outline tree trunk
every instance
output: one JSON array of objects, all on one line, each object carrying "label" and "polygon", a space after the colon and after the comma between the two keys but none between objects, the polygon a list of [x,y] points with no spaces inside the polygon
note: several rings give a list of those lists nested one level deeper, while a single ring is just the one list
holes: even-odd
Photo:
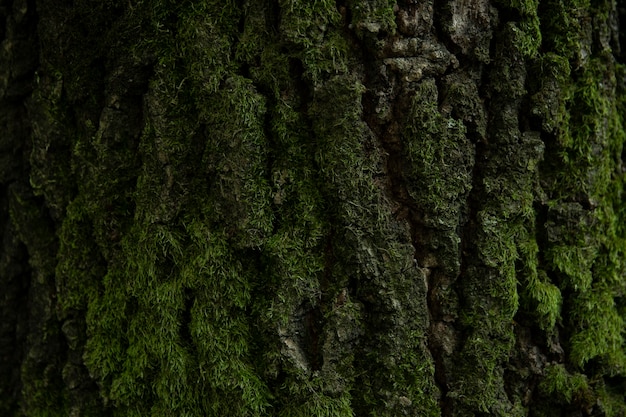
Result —
[{"label": "tree trunk", "polygon": [[0,309],[0,413],[10,416],[626,416],[626,215],[624,131],[626,116],[626,7],[610,0],[421,0],[190,0],[183,2],[160,0],[0,0],[2,47],[0,53]]}]

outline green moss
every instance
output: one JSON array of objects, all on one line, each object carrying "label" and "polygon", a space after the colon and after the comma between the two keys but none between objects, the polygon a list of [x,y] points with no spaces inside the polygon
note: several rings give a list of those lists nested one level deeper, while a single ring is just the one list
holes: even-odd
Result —
[{"label": "green moss", "polygon": [[544,395],[551,398],[551,402],[562,405],[575,404],[588,407],[594,404],[596,399],[586,375],[578,373],[572,374],[568,372],[564,365],[560,364],[549,364],[546,368],[543,378],[539,385],[539,391]]},{"label": "green moss", "polygon": [[[350,285],[350,281],[358,280],[358,299],[371,304],[370,311],[386,311],[388,315],[373,314],[357,327],[353,324],[351,334],[362,332],[365,336],[357,358],[347,349],[335,367],[347,381],[354,381],[354,409],[356,414],[396,415],[400,413],[415,413],[421,415],[439,415],[436,397],[438,391],[434,383],[434,367],[430,356],[425,349],[426,307],[415,301],[425,296],[424,278],[421,272],[405,266],[411,265],[412,251],[409,238],[394,223],[389,206],[375,179],[383,172],[382,157],[376,147],[372,135],[363,121],[361,99],[364,89],[361,83],[351,75],[341,75],[332,78],[315,90],[309,112],[316,138],[315,159],[323,186],[327,214],[337,229],[332,238],[333,255],[342,260],[333,270],[335,288]],[[354,376],[355,368],[368,369],[363,375]],[[339,111],[328,112],[329,106]],[[354,361],[354,365],[344,368]]]},{"label": "green moss", "polygon": [[[513,319],[518,309],[518,280],[517,267],[520,263],[526,268],[527,290],[534,299],[538,315],[553,323],[555,312],[554,300],[546,300],[540,291],[551,286],[547,284],[540,289],[531,285],[537,277],[537,255],[529,244],[533,238],[531,221],[534,217],[530,195],[536,173],[537,160],[541,155],[541,150],[530,135],[523,146],[516,145],[515,151],[502,145],[498,151],[490,157],[491,163],[484,169],[491,174],[483,179],[482,210],[478,212],[471,242],[474,249],[465,271],[463,281],[460,285],[461,297],[465,302],[461,314],[461,323],[469,332],[456,362],[464,365],[452,372],[457,379],[451,393],[465,413],[474,410],[508,416],[516,406],[505,400],[506,396],[502,389],[503,373],[502,364],[505,363],[514,344]],[[521,161],[517,167],[513,167],[508,175],[496,170],[490,172],[490,166],[495,168],[497,159],[512,152],[516,153],[515,160]]]},{"label": "green moss", "polygon": [[502,388],[503,372],[501,364],[506,357],[513,344],[513,338],[503,339],[502,335],[495,338],[493,332],[486,330],[476,330],[469,336],[458,359],[458,369],[454,370],[453,374],[459,377],[452,386],[448,394],[450,398],[456,400],[459,408],[459,413],[488,412],[498,415],[509,415],[510,410],[506,408],[506,394]]},{"label": "green moss", "polygon": [[499,0],[498,2],[507,8],[515,11],[519,14],[520,18],[519,22],[512,27],[516,38],[516,44],[524,57],[529,58],[535,57],[542,43],[542,32],[540,28],[540,23],[538,14],[539,0]]},{"label": "green moss", "polygon": [[[471,171],[472,187],[470,198],[476,213],[469,222],[463,235],[467,240],[464,246],[465,268],[456,286],[462,305],[459,324],[465,335],[453,363],[461,365],[451,371],[450,396],[458,414],[489,413],[495,415],[509,415],[522,412],[520,402],[513,399],[504,389],[504,367],[515,344],[514,325],[513,320],[519,308],[519,303],[532,309],[532,313],[546,329],[554,326],[560,311],[560,292],[541,271],[539,249],[536,240],[536,225],[535,198],[539,181],[539,168],[544,155],[545,145],[537,132],[522,132],[518,112],[528,87],[526,69],[521,62],[535,54],[537,45],[529,46],[518,25],[510,23],[502,27],[490,76],[491,118],[487,135],[488,141],[480,146],[480,169]],[[500,95],[508,97],[501,102]],[[510,7],[522,8],[519,4]]]},{"label": "green moss", "polygon": [[[427,348],[426,271],[412,267],[415,249],[406,222],[395,219],[385,190],[387,174],[380,144],[363,120],[362,98],[366,90],[348,40],[336,1],[284,1],[278,3],[198,1],[176,4],[170,1],[138,2],[124,13],[110,2],[81,4],[63,22],[81,21],[86,33],[59,33],[69,46],[51,51],[30,110],[43,116],[34,127],[31,182],[38,198],[12,185],[11,218],[28,250],[35,280],[57,290],[63,318],[86,309],[88,338],[84,358],[108,410],[123,415],[438,415],[440,407],[433,360]],[[500,1],[517,22],[504,24],[484,96],[493,104],[488,132],[480,93],[464,87],[465,80],[451,81],[441,105],[435,80],[415,84],[402,138],[407,187],[431,238],[427,250],[436,253],[441,273],[463,277],[448,290],[460,299],[458,347],[448,393],[458,414],[521,415],[525,410],[505,392],[505,367],[514,345],[513,320],[520,302],[548,334],[566,326],[568,360],[594,378],[569,373],[563,364],[548,366],[540,393],[571,405],[597,388],[601,407],[609,416],[624,413],[615,377],[602,385],[603,376],[624,374],[624,223],[622,157],[625,97],[618,84],[624,72],[607,53],[591,53],[584,1],[574,2]],[[48,358],[35,358],[24,365],[25,396],[33,399],[31,415],[67,411],[69,397],[49,386],[63,384],[62,364],[41,367]],[[348,1],[354,31],[367,43],[394,32],[394,1]],[[147,92],[130,93],[112,75],[145,65],[154,64]],[[533,95],[530,106],[544,133],[519,132],[536,121],[518,117],[527,88]],[[62,340],[50,305],[39,335]],[[78,109],[85,125],[69,131],[64,114],[67,102]],[[104,51],[121,28],[119,54],[130,52],[125,60]],[[93,44],[107,65],[91,62],[93,52],[76,46]],[[538,80],[526,79],[525,59],[537,65]],[[116,110],[113,96],[142,96]],[[60,224],[59,254],[47,209]],[[120,18],[101,42],[94,28],[109,25]],[[480,169],[474,171],[476,135],[480,140]],[[123,128],[134,116],[147,124]],[[65,12],[41,8],[42,17]],[[533,224],[544,215],[534,210],[546,210],[546,224]],[[62,149],[47,151],[52,137]],[[446,112],[449,103],[468,112]],[[72,158],[70,168],[56,164],[64,158]],[[463,254],[458,236],[468,239]],[[545,141],[550,157],[542,163]]]},{"label": "green moss", "polygon": [[[125,298],[124,287],[119,284],[124,282],[124,277],[118,270],[109,272],[103,279],[104,290],[89,303],[86,316],[88,338],[85,349],[85,364],[93,375],[102,383],[105,390],[109,387],[112,377],[119,373],[121,363],[124,357],[127,346],[126,330],[128,321],[127,313],[132,312],[130,302]],[[110,396],[104,391],[105,398]]]},{"label": "green moss", "polygon": [[598,405],[609,415],[621,415],[624,400],[615,398],[616,381],[603,382],[603,376],[623,375],[626,363],[624,355],[624,317],[621,300],[624,289],[623,270],[624,239],[623,218],[623,176],[621,162],[624,142],[623,91],[618,80],[620,70],[607,50],[596,49],[596,37],[602,43],[607,36],[602,27],[612,6],[605,2],[591,4],[587,1],[547,1],[540,10],[544,40],[543,47],[549,51],[539,59],[544,74],[534,112],[541,117],[543,130],[556,136],[550,156],[542,166],[543,186],[548,195],[547,244],[544,250],[547,273],[563,288],[573,289],[563,300],[564,310],[570,312],[560,320],[571,332],[567,345],[569,349],[569,362],[588,374],[593,384],[571,375],[562,364],[550,368],[542,387],[550,395],[557,393],[563,402],[591,403],[598,394]]},{"label": "green moss", "polygon": [[317,385],[315,381],[306,384],[308,393],[306,400],[301,403],[291,402],[285,405],[277,416],[284,417],[318,417],[316,416],[325,417],[354,416],[349,395],[344,395],[337,398],[325,395],[314,385]]},{"label": "green moss", "polygon": [[440,109],[452,108],[454,116],[458,118],[455,123],[462,122],[467,130],[469,135],[475,134],[483,141],[486,135],[487,121],[485,110],[475,83],[471,81],[467,75],[459,74],[450,74],[444,78],[444,85]]},{"label": "green moss", "polygon": [[404,154],[409,165],[407,187],[411,197],[425,214],[424,219],[425,226],[438,230],[437,241],[432,243],[439,255],[441,267],[453,271],[460,267],[458,258],[459,244],[457,229],[462,218],[467,196],[472,188],[471,180],[474,161],[474,148],[466,137],[466,128],[461,121],[441,114],[438,109],[438,93],[434,80],[429,79],[419,84],[412,99],[410,112],[407,116],[406,129],[403,133]]},{"label": "green moss", "polygon": [[590,288],[592,281],[592,275],[591,268],[597,255],[595,247],[583,247],[560,245],[551,246],[546,258],[561,272],[567,275],[567,286],[571,286],[575,290],[585,291]]},{"label": "green moss", "polygon": [[56,269],[56,281],[59,304],[64,311],[72,309],[81,310],[86,309],[89,301],[94,298],[98,288],[98,283],[105,273],[103,260],[92,238],[93,228],[90,218],[83,212],[85,203],[78,198],[68,206],[59,238],[60,246],[58,254],[59,260]]},{"label": "green moss", "polygon": [[[568,117],[565,105],[570,93],[569,91],[571,70],[568,60],[564,57],[549,52],[539,56],[533,66],[533,70],[541,74],[536,78],[530,79],[529,83],[533,88],[538,90],[531,98],[532,105],[531,114],[539,118],[541,122],[542,128],[545,132],[552,133],[566,125]],[[539,85],[533,86],[535,80],[537,80]]]},{"label": "green moss", "polygon": [[311,2],[298,0],[284,0],[279,2],[281,9],[280,30],[282,39],[288,43],[292,52],[303,63],[306,78],[316,84],[320,83],[321,77],[347,71],[348,44],[340,32],[340,16],[335,2],[328,0]]},{"label": "green moss", "polygon": [[550,282],[545,272],[543,270],[537,277],[529,281],[525,289],[536,304],[535,310],[538,316],[538,321],[541,328],[545,330],[549,330],[553,329],[561,313],[562,299],[562,295],[560,289],[555,285]]},{"label": "green moss", "polygon": [[546,368],[544,377],[539,385],[539,389],[542,394],[554,398],[561,404],[571,404],[574,400],[581,402],[586,397],[591,395],[589,383],[586,376],[580,373],[570,374],[562,364],[549,364]]},{"label": "green moss", "polygon": [[391,34],[395,33],[396,26],[394,8],[396,4],[396,0],[371,0],[359,1],[349,0],[348,5],[352,13],[352,24],[358,36],[364,37],[375,35],[379,33],[386,34]]},{"label": "green moss", "polygon": [[[541,35],[539,19],[535,12],[525,16],[524,17],[519,26],[520,32],[520,43],[522,52],[524,56],[531,58],[535,57],[541,45]],[[538,5],[538,1],[536,6]]]},{"label": "green moss", "polygon": [[617,311],[613,299],[618,293],[606,286],[606,280],[615,281],[608,272],[607,263],[620,268],[611,259],[616,259],[623,250],[619,242],[624,238],[617,234],[615,213],[611,209],[616,193],[621,194],[622,186],[614,182],[615,156],[621,152],[623,137],[621,120],[614,115],[618,114],[614,97],[615,81],[611,78],[605,79],[602,68],[607,64],[604,58],[591,58],[582,72],[573,90],[572,100],[567,102],[568,111],[578,116],[571,118],[564,118],[565,128],[560,129],[561,164],[565,167],[558,179],[559,186],[555,191],[555,196],[563,199],[566,195],[583,192],[592,204],[604,208],[590,211],[571,205],[562,210],[563,205],[556,205],[554,210],[560,210],[558,217],[571,223],[570,230],[558,232],[549,227],[549,237],[553,243],[546,252],[548,260],[554,269],[565,275],[564,284],[581,292],[570,301],[573,307],[573,316],[580,318],[581,322],[573,321],[577,330],[571,338],[573,363],[582,365],[594,357],[603,357],[612,369],[621,369],[625,361],[619,352],[624,343],[619,329],[623,320]]},{"label": "green moss", "polygon": [[598,404],[607,417],[616,417],[623,416],[626,412],[626,406],[623,395],[624,391],[624,386],[613,387],[609,387],[603,384],[597,389],[598,395]]},{"label": "green moss", "polygon": [[598,201],[605,192],[610,180],[613,162],[613,150],[611,145],[612,141],[618,142],[617,127],[610,119],[614,113],[613,93],[609,90],[614,81],[605,79],[603,84],[596,81],[604,77],[602,68],[606,65],[605,58],[597,59],[593,58],[585,69],[573,90],[573,94],[567,104],[568,111],[576,116],[571,119],[565,119],[567,123],[561,130],[558,141],[561,147],[560,154],[564,164],[569,167],[560,175],[561,189],[565,192],[573,192],[579,190],[589,195],[592,200]]},{"label": "green moss", "polygon": [[[240,10],[232,4],[198,2],[177,8],[180,21],[172,20],[167,7],[156,5],[149,15],[156,31],[145,46],[160,57],[146,97],[146,123],[139,146],[143,168],[136,185],[134,226],[123,233],[116,262],[111,263],[100,292],[89,304],[87,320],[90,335],[85,355],[88,368],[100,381],[105,398],[119,409],[131,414],[180,415],[258,415],[267,407],[269,394],[250,361],[250,328],[246,311],[251,303],[251,283],[258,273],[252,264],[245,265],[236,260],[245,258],[242,251],[262,245],[273,227],[266,158],[267,146],[264,132],[265,102],[250,83],[235,73],[237,66],[232,63],[230,45],[235,36]],[[159,26],[162,20],[172,27]]]},{"label": "green moss", "polygon": [[[543,146],[540,140],[532,134],[518,135],[515,144],[507,145],[517,121],[504,118],[498,124],[499,129],[491,139],[500,143],[489,156],[487,165],[483,164],[483,175],[478,182],[481,208],[476,217],[469,247],[473,248],[458,290],[463,303],[460,325],[467,331],[460,352],[455,358],[455,369],[450,370],[450,389],[448,396],[454,400],[459,413],[489,412],[499,415],[510,415],[519,405],[510,404],[502,387],[504,375],[503,367],[514,344],[513,319],[518,307],[516,264],[521,256],[521,247],[534,237],[528,231],[534,218],[533,195],[538,165],[543,153]],[[425,212],[425,224],[443,234],[450,233],[452,242],[446,244],[447,249],[436,249],[443,261],[442,267],[455,271],[459,248],[456,238],[468,194],[473,187],[473,147],[465,136],[465,127],[458,121],[441,115],[437,106],[437,92],[434,82],[426,81],[418,86],[406,136],[407,156],[413,170],[408,187],[412,197]],[[503,172],[498,164],[511,158],[519,162],[507,173]],[[515,89],[524,81],[521,77],[507,77],[508,83]],[[511,65],[500,68],[503,72],[516,73],[517,69],[511,60]],[[537,263],[536,254],[527,253],[526,261]]]},{"label": "green moss", "polygon": [[241,247],[258,247],[273,229],[273,213],[270,205],[271,191],[269,184],[266,159],[268,151],[268,144],[264,129],[264,121],[266,110],[264,99],[255,90],[249,82],[239,77],[232,77],[225,80],[225,87],[219,95],[211,98],[210,105],[199,107],[199,116],[207,125],[207,134],[211,135],[211,140],[207,141],[202,162],[210,175],[217,175],[221,180],[211,185],[213,197],[211,210],[223,221],[236,228],[229,233],[236,233]]},{"label": "green moss", "polygon": [[519,262],[523,265],[519,271],[523,290],[520,297],[526,311],[532,311],[540,327],[549,332],[553,330],[560,316],[563,301],[561,292],[558,286],[553,284],[545,271],[540,269],[538,263],[539,247],[534,236],[534,228],[526,231],[518,237]]},{"label": "green moss", "polygon": [[464,198],[471,189],[471,170],[474,162],[472,148],[465,135],[465,126],[455,119],[442,116],[437,109],[437,90],[434,80],[427,80],[420,84],[414,95],[411,112],[408,117],[410,121],[405,136],[407,158],[413,169],[409,178],[411,196],[423,209],[431,213],[433,221],[442,221],[452,228],[456,228]]},{"label": "green moss", "polygon": [[624,319],[617,310],[614,299],[615,295],[612,288],[602,284],[596,284],[593,288],[578,296],[573,302],[571,319],[575,326],[576,331],[570,340],[571,346],[570,360],[576,365],[582,366],[593,358],[600,357],[612,374],[625,372],[626,356],[623,351],[624,341],[623,335]]},{"label": "green moss", "polygon": [[582,55],[589,53],[590,45],[588,44],[591,29],[588,25],[589,21],[587,19],[590,8],[590,2],[587,0],[550,0],[542,2],[541,23],[544,44],[547,49],[573,62],[583,63],[581,61],[585,59]]}]

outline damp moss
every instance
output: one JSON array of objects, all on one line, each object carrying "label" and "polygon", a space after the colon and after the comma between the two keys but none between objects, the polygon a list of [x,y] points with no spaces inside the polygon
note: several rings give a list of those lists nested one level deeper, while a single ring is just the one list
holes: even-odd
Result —
[{"label": "damp moss", "polygon": [[[363,121],[362,98],[366,89],[358,75],[336,2],[280,1],[270,10],[256,2],[197,1],[179,4],[159,1],[129,4],[126,23],[137,21],[143,36],[133,36],[126,65],[134,68],[147,58],[151,78],[128,106],[117,110],[114,95],[134,95],[103,75],[116,72],[117,59],[110,55],[106,64],[89,61],[90,51],[73,47],[69,57],[60,50],[45,56],[57,71],[34,110],[48,113],[34,139],[37,148],[46,146],[47,134],[65,123],[57,102],[61,90],[88,121],[65,137],[60,152],[30,154],[37,197],[20,191],[11,197],[11,216],[29,252],[34,277],[54,292],[49,277],[55,274],[62,315],[86,309],[88,340],[83,358],[109,412],[116,415],[432,415],[439,415],[439,391],[434,381],[435,366],[426,346],[427,318],[425,272],[413,265],[414,251],[406,222],[394,219],[384,191],[386,174],[379,142]],[[426,225],[443,237],[430,248],[443,255],[442,268],[453,275],[461,271],[459,233],[468,238],[462,280],[454,287],[462,298],[458,366],[450,375],[449,397],[460,413],[522,414],[519,403],[510,404],[503,369],[512,348],[518,284],[543,330],[566,325],[572,336],[566,343],[571,365],[599,375],[623,375],[624,210],[622,165],[624,93],[618,93],[610,56],[589,52],[583,2],[548,2],[545,8],[532,1],[501,1],[518,23],[504,25],[505,41],[489,75],[494,129],[485,134],[483,122],[472,125],[468,117],[450,117],[440,106],[434,80],[416,84],[403,141],[412,198],[417,201]],[[32,360],[24,366],[25,393],[33,401],[33,414],[66,410],[66,394],[49,388],[62,383],[56,364],[44,369]],[[348,1],[356,34],[369,40],[394,32],[394,1]],[[549,368],[540,389],[545,396],[560,395],[567,404],[585,390],[585,378],[559,364]],[[86,40],[60,33],[61,38],[92,45],[98,34],[88,28],[106,26],[121,11],[106,1],[92,10],[86,2],[71,19],[85,17]],[[518,130],[535,124],[516,116],[526,87],[538,91],[532,102],[544,136]],[[602,408],[611,416],[624,412],[614,378],[599,389]],[[549,51],[534,61],[542,68],[539,88],[525,77],[521,58],[537,58],[539,44]],[[45,221],[49,207],[60,224],[60,249],[55,259],[55,235]],[[467,135],[479,131],[483,160],[474,172],[474,148]],[[60,339],[52,309],[46,310],[48,337]],[[146,126],[122,127],[129,107]],[[70,170],[57,170],[51,163],[69,155],[72,160]],[[514,106],[500,108],[497,93],[512,95]],[[548,223],[534,226],[535,209],[547,211]],[[538,165],[542,170],[542,196],[534,198]],[[476,215],[468,220],[465,206],[471,191]],[[540,165],[544,140],[553,156]],[[559,318],[562,304],[572,316]],[[544,37],[538,36],[538,12]],[[544,247],[532,244],[545,236]]]},{"label": "damp moss", "polygon": [[65,312],[71,309],[82,310],[86,308],[90,299],[94,298],[98,288],[98,282],[105,273],[104,263],[98,250],[91,237],[93,228],[90,218],[84,213],[81,199],[72,202],[67,208],[60,234],[59,262],[56,267],[56,282],[59,304]]},{"label": "damp moss", "polygon": [[563,364],[548,364],[545,370],[545,374],[539,385],[539,389],[542,394],[548,396],[556,397],[558,402],[562,404],[571,404],[573,400],[581,401],[583,397],[587,397],[591,395],[590,388],[587,377],[579,373],[570,374]]},{"label": "damp moss", "polygon": [[573,62],[580,61],[589,53],[590,45],[588,44],[591,31],[589,24],[588,15],[590,8],[590,4],[589,0],[549,0],[542,3],[541,20],[544,44],[547,49]]},{"label": "damp moss", "polygon": [[594,287],[580,295],[572,303],[572,315],[571,319],[576,325],[576,331],[570,340],[571,346],[570,360],[577,365],[582,366],[593,358],[600,357],[611,373],[623,373],[625,368],[626,356],[623,350],[624,340],[623,336],[624,320],[617,309],[612,288],[597,283]]},{"label": "damp moss", "polygon": [[[529,80],[529,85],[537,92],[532,95],[531,100],[531,115],[539,118],[541,124],[542,130],[548,133],[553,133],[565,126],[566,120],[568,116],[565,105],[567,100],[570,95],[570,81],[571,69],[568,59],[552,52],[548,52],[539,56],[532,66],[533,70],[540,74],[536,79]],[[540,85],[532,85],[536,82]]]},{"label": "damp moss", "polygon": [[[157,5],[149,12],[137,10],[153,19],[156,32],[144,46],[159,57],[145,100],[146,124],[142,131],[138,146],[142,166],[135,190],[134,225],[122,234],[117,262],[110,262],[99,293],[89,304],[87,319],[90,338],[87,343],[85,359],[89,369],[100,382],[103,396],[120,411],[141,415],[177,412],[186,415],[258,415],[268,404],[268,391],[250,362],[250,331],[246,310],[251,302],[251,282],[257,274],[252,266],[236,261],[245,257],[240,251],[260,247],[272,225],[272,214],[269,208],[270,189],[267,184],[264,123],[265,102],[249,83],[236,73],[237,67],[231,63],[231,45],[240,15],[239,7],[208,2],[197,2],[177,8],[177,20],[167,16],[169,11]],[[161,19],[171,27],[160,26]],[[193,187],[197,194],[187,192]]]},{"label": "damp moss", "polygon": [[[622,199],[624,182],[621,164],[624,140],[624,117],[620,104],[624,93],[617,78],[620,70],[607,47],[603,22],[612,6],[606,3],[548,1],[540,8],[546,53],[542,59],[550,62],[549,68],[560,69],[551,77],[558,82],[550,81],[547,73],[541,92],[537,95],[546,111],[540,110],[543,131],[555,135],[554,142],[547,142],[552,151],[542,166],[542,185],[547,197],[546,245],[544,249],[546,274],[564,291],[563,305],[569,316],[562,318],[562,324],[569,329],[568,360],[576,369],[588,372],[594,382],[589,386],[609,403],[605,411],[610,414],[621,408],[609,393],[614,391],[614,380],[604,388],[603,376],[622,375],[625,369],[623,324],[624,318],[620,305],[624,286],[623,276],[624,231],[620,225],[623,221]],[[559,388],[568,393],[567,383]]]},{"label": "damp moss", "polygon": [[605,79],[605,67],[613,67],[606,56],[593,57],[578,75],[578,80],[571,88],[572,93],[567,97],[566,111],[575,117],[560,117],[563,122],[559,130],[558,139],[559,147],[558,154],[565,169],[558,176],[559,188],[564,195],[579,192],[585,193],[591,201],[599,201],[606,192],[606,188],[611,181],[615,144],[620,143],[621,136],[615,111],[614,94],[615,77]]},{"label": "damp moss", "polygon": [[225,80],[225,88],[210,101],[211,105],[199,107],[199,117],[207,126],[207,133],[211,138],[206,145],[202,162],[210,175],[218,175],[220,181],[211,185],[211,190],[216,196],[212,202],[212,209],[221,220],[236,228],[229,233],[237,233],[233,240],[238,239],[241,247],[259,247],[273,229],[273,214],[271,206],[271,191],[268,179],[267,164],[268,143],[264,129],[266,107],[264,98],[255,91],[250,82],[240,77],[232,77]]},{"label": "damp moss", "polygon": [[301,62],[305,70],[304,75],[316,85],[321,79],[329,74],[341,73],[347,71],[348,45],[341,33],[340,28],[341,18],[335,2],[327,0],[312,2],[297,0],[285,0],[279,2],[281,12],[280,29],[282,39],[290,45],[292,52]]},{"label": "damp moss", "polygon": [[467,196],[472,188],[472,171],[474,164],[474,149],[466,135],[466,128],[462,121],[440,114],[438,107],[438,93],[434,80],[428,79],[417,85],[411,100],[411,107],[403,134],[404,153],[408,164],[407,186],[409,194],[424,213],[424,225],[429,228],[436,229],[441,236],[437,239],[440,243],[435,243],[443,268],[453,271],[459,267],[458,254],[459,249],[458,228],[462,219]]},{"label": "damp moss", "polygon": [[475,412],[490,412],[496,415],[508,415],[511,410],[507,409],[506,394],[502,388],[503,372],[501,364],[508,355],[513,343],[513,338],[505,339],[501,336],[496,338],[492,332],[479,330],[473,332],[471,336],[467,338],[462,352],[457,359],[459,365],[454,374],[461,374],[451,386],[448,396],[456,402],[459,414]]},{"label": "damp moss", "polygon": [[481,221],[481,230],[474,241],[478,249],[477,257],[488,266],[472,265],[467,267],[461,294],[466,303],[460,314],[460,324],[469,332],[456,359],[460,366],[452,371],[455,381],[451,386],[449,397],[457,399],[460,410],[475,410],[505,415],[509,412],[502,387],[502,383],[504,376],[502,367],[514,345],[513,326],[513,319],[518,307],[517,281],[515,270],[515,262],[517,258],[516,242],[511,229],[494,223],[494,217],[482,212]]},{"label": "damp moss", "polygon": [[567,276],[567,286],[571,286],[575,290],[585,291],[590,288],[592,281],[592,275],[591,268],[596,257],[596,249],[593,247],[586,247],[568,246],[565,245],[561,246],[552,246],[546,258],[555,266],[557,270],[563,273]]},{"label": "damp moss", "polygon": [[560,317],[562,304],[563,303],[562,296],[560,289],[550,281],[545,271],[541,271],[535,276],[531,275],[525,289],[535,304],[533,309],[538,316],[538,321],[541,328],[545,330],[552,330]]},{"label": "damp moss", "polygon": [[284,417],[318,417],[354,416],[351,405],[349,396],[344,396],[337,398],[330,397],[318,392],[314,386],[314,384],[310,384],[308,398],[305,402],[300,404],[292,403],[286,405],[277,416]]},{"label": "damp moss", "polygon": [[[358,386],[353,393],[355,413],[373,413],[379,415],[396,415],[400,413],[415,413],[421,415],[438,415],[437,396],[439,391],[434,383],[434,367],[431,357],[425,348],[426,306],[419,302],[425,295],[424,278],[421,271],[411,268],[412,249],[409,238],[394,223],[389,205],[376,180],[383,173],[382,156],[376,148],[373,135],[362,120],[363,109],[361,102],[364,91],[363,85],[351,74],[332,77],[313,92],[313,99],[309,111],[317,141],[315,160],[324,184],[322,189],[328,203],[328,214],[338,229],[332,239],[335,256],[341,259],[343,265],[335,269],[339,285],[357,281],[359,290],[355,295],[373,311],[387,311],[386,316],[374,313],[360,324],[364,338],[359,349],[361,357],[353,359],[355,367],[368,369],[364,375],[354,375],[352,368],[347,375]],[[340,111],[327,112],[329,106]]]},{"label": "damp moss", "polygon": [[405,139],[407,157],[414,171],[409,178],[411,196],[425,210],[429,212],[433,220],[442,221],[447,224],[450,229],[454,229],[458,225],[462,203],[471,188],[471,170],[474,164],[472,147],[465,136],[466,130],[462,122],[451,118],[447,118],[440,114],[437,107],[438,94],[434,80],[428,80],[419,84],[413,97]]},{"label": "damp moss", "polygon": [[618,243],[622,237],[616,233],[614,213],[610,209],[614,203],[614,193],[621,193],[622,186],[614,182],[616,169],[615,158],[621,151],[623,141],[622,124],[615,106],[615,78],[606,78],[603,68],[612,67],[603,56],[591,58],[572,89],[571,101],[567,101],[567,109],[578,116],[564,119],[566,126],[559,131],[560,163],[564,168],[558,178],[559,188],[555,189],[555,197],[563,200],[567,196],[584,194],[583,204],[593,204],[592,210],[574,206],[555,205],[557,211],[561,207],[569,207],[561,214],[574,220],[574,228],[565,234],[548,229],[554,243],[546,250],[547,258],[554,269],[566,275],[562,285],[570,286],[580,292],[570,300],[573,310],[573,316],[581,318],[582,322],[576,322],[576,330],[571,339],[573,362],[580,365],[595,357],[603,357],[615,367],[621,368],[624,362],[622,356],[617,353],[623,345],[622,334],[617,330],[621,325],[622,320],[612,300],[618,294],[605,284],[607,277],[598,266],[606,263],[606,258],[614,258],[623,251]]},{"label": "damp moss", "polygon": [[393,34],[396,28],[394,8],[396,4],[396,0],[374,0],[358,1],[348,0],[348,4],[352,12],[352,23],[357,34],[362,37],[370,35],[375,35],[379,33],[384,34]]},{"label": "damp moss", "polygon": [[516,43],[525,58],[531,58],[535,57],[542,42],[542,35],[539,18],[537,11],[539,6],[539,0],[499,0],[498,2],[507,8],[516,12],[519,16],[519,22],[512,27],[517,39]]},{"label": "damp moss", "polygon": [[[532,187],[542,150],[537,139],[529,134],[514,147],[505,145],[505,136],[498,138],[503,142],[491,157],[478,191],[486,194],[481,199],[482,209],[477,213],[472,239],[473,254],[464,271],[463,282],[458,289],[463,300],[460,323],[468,333],[454,362],[461,365],[450,371],[451,379],[448,397],[454,400],[459,413],[475,410],[503,415],[512,412],[514,406],[503,400],[507,394],[502,390],[503,366],[514,343],[512,321],[518,307],[516,263],[519,257],[518,246],[524,239],[524,223],[533,218]],[[442,267],[454,274],[459,250],[457,236],[468,194],[473,188],[473,147],[465,136],[465,129],[462,122],[443,116],[437,108],[437,93],[435,83],[427,80],[418,86],[405,140],[408,159],[414,172],[410,178],[409,192],[425,213],[424,223],[429,227],[438,229],[440,234],[450,233],[451,240],[445,252],[439,248]],[[513,167],[514,175],[507,175],[498,169],[495,161],[501,158],[508,158],[512,153],[518,156],[519,166]]]},{"label": "damp moss", "polygon": [[[526,71],[522,61],[532,54],[517,26],[510,23],[503,27],[495,52],[494,64],[489,75],[492,98],[490,112],[493,116],[487,132],[487,143],[480,147],[480,169],[472,171],[473,182],[470,196],[475,212],[464,233],[466,239],[462,277],[456,285],[462,304],[459,323],[465,333],[461,348],[454,361],[461,366],[452,370],[449,396],[454,402],[455,412],[461,415],[479,412],[497,415],[510,415],[521,411],[521,402],[513,400],[503,388],[506,363],[515,344],[514,325],[513,320],[519,309],[520,298],[523,305],[531,305],[536,309],[535,316],[547,327],[553,326],[559,313],[559,290],[551,285],[540,272],[539,249],[535,242],[535,196],[539,180],[539,168],[544,155],[545,146],[538,133],[521,129],[518,111],[527,88]],[[500,94],[506,94],[507,102],[501,102]]]},{"label": "damp moss", "polygon": [[626,406],[623,395],[624,389],[623,382],[621,386],[613,387],[609,387],[602,383],[597,389],[598,397],[598,404],[607,417],[618,417],[624,415],[626,412]]},{"label": "damp moss", "polygon": [[519,264],[518,272],[522,286],[522,291],[520,295],[520,300],[525,311],[532,311],[540,327],[548,332],[553,331],[556,324],[560,317],[563,300],[560,288],[551,282],[550,278],[545,270],[541,269],[539,265],[539,245],[534,237],[536,234],[535,227],[531,226],[527,226],[523,231],[518,238]]}]

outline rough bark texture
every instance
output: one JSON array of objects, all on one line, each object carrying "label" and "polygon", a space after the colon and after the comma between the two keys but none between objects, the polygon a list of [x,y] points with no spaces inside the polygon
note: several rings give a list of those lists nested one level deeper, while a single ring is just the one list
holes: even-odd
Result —
[{"label": "rough bark texture", "polygon": [[127,0],[0,0],[0,289],[0,414],[18,416],[625,416],[626,222],[624,140],[626,105],[626,7],[611,0],[269,0]]}]

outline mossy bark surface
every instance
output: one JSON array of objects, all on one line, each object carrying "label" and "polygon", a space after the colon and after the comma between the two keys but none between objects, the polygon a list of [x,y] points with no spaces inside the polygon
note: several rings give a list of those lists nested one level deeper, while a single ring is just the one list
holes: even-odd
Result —
[{"label": "mossy bark surface", "polygon": [[0,414],[10,416],[626,416],[626,149],[626,8],[612,0],[420,0],[192,0],[181,2],[162,0],[0,0],[0,311]]}]

